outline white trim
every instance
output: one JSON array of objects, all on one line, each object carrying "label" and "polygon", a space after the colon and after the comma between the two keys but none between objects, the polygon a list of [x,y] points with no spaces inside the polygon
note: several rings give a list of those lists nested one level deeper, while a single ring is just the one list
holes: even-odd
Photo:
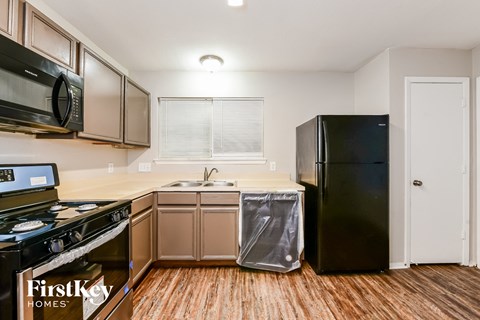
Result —
[{"label": "white trim", "polygon": [[404,159],[405,167],[404,188],[405,196],[404,211],[405,209],[404,224],[405,235],[404,240],[404,266],[410,267],[411,256],[410,253],[411,244],[410,221],[411,214],[410,209],[411,196],[410,191],[410,178],[411,174],[410,161],[410,133],[411,129],[410,122],[411,103],[410,99],[411,95],[411,83],[415,80],[410,77],[405,77],[405,120],[404,118],[405,126],[405,157]]},{"label": "white trim", "polygon": [[[463,177],[463,222],[464,234],[462,256],[462,265],[469,265],[470,247],[469,217],[470,207],[470,110],[469,77],[405,77],[405,171],[405,230],[405,265],[410,267],[411,247],[411,232],[410,228],[411,218],[410,204],[411,200],[410,187],[410,180],[411,168],[410,164],[411,150],[411,139],[410,135],[411,131],[410,119],[411,113],[411,84],[416,83],[459,83],[463,85],[463,94],[465,100],[463,123],[464,127],[463,140],[463,153],[465,168],[465,173]],[[480,223],[478,228],[480,229]]]},{"label": "white trim", "polygon": [[389,269],[393,270],[394,269],[405,269],[409,268],[409,264],[408,266],[407,264],[400,262],[396,263],[390,263],[389,265]]},{"label": "white trim", "polygon": [[480,77],[477,77],[476,80],[476,129],[476,154],[477,174],[476,179],[477,183],[476,204],[476,214],[477,228],[476,232],[477,242],[477,249],[476,262],[477,268],[480,268],[480,186],[480,170],[479,172],[480,166]]},{"label": "white trim", "polygon": [[181,158],[183,159],[155,159],[152,161],[156,164],[202,164],[204,163],[210,165],[217,164],[224,165],[222,164],[230,165],[228,164],[243,165],[261,165],[266,164],[267,160],[263,158],[261,159],[239,159],[237,158],[229,160],[230,159],[187,159]]}]

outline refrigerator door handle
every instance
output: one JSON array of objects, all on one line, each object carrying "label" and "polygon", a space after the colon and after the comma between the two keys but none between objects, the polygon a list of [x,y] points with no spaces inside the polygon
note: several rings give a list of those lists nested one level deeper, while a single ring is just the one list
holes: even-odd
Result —
[{"label": "refrigerator door handle", "polygon": [[325,155],[324,159],[321,159],[325,162],[327,162],[329,158],[328,159],[329,150],[327,140],[328,142],[328,135],[327,126],[325,121],[322,121],[322,129],[323,133],[322,138],[322,148],[324,151]]},{"label": "refrigerator door handle", "polygon": [[322,178],[323,176],[322,183],[322,198],[325,202],[327,198],[328,186],[328,170],[327,165],[326,163],[322,165]]}]

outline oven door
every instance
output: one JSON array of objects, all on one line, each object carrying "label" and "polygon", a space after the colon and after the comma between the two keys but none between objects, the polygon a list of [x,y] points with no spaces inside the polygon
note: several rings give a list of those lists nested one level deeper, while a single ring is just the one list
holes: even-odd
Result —
[{"label": "oven door", "polygon": [[[32,320],[55,319],[81,320],[90,319],[104,319],[129,292],[130,284],[130,250],[129,246],[130,226],[128,220],[123,220],[111,228],[80,242],[75,248],[61,253],[45,263],[17,274],[17,307],[18,319]],[[125,299],[130,305],[127,309],[132,311],[131,299]],[[131,312],[125,314],[126,319],[130,318]]]}]

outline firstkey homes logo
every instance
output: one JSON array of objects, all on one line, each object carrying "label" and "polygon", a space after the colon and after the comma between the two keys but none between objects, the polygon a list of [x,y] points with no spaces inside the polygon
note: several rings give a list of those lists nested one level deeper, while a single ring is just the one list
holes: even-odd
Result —
[{"label": "firstkey homes logo", "polygon": [[82,298],[85,305],[85,302],[93,306],[98,306],[107,300],[113,288],[113,285],[107,286],[103,285],[103,276],[91,285],[89,285],[90,280],[74,280],[64,284],[47,285],[46,280],[28,280],[27,296],[30,297],[39,296],[47,299],[34,301],[33,303],[29,303],[29,307],[64,307],[67,305],[68,301],[61,299],[68,297],[68,298],[75,297]]}]

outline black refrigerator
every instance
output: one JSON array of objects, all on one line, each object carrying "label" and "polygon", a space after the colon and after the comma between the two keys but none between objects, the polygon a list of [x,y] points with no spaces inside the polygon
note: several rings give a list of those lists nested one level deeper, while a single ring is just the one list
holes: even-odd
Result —
[{"label": "black refrigerator", "polygon": [[317,274],[332,272],[378,271],[388,269],[389,264],[389,115],[320,115],[296,128],[296,158],[297,182],[305,187],[305,258]]}]

